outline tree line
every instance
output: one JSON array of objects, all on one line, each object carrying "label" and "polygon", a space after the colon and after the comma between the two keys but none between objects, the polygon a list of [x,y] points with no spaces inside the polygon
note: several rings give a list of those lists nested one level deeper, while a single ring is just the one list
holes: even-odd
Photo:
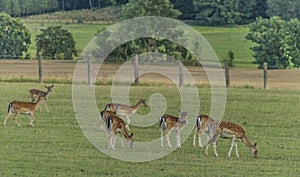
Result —
[{"label": "tree line", "polygon": [[[156,5],[151,8],[157,8],[167,2],[173,6],[167,8],[173,8],[180,11],[180,15],[176,18],[183,20],[192,20],[199,24],[212,25],[247,24],[256,20],[257,17],[261,17],[266,18],[274,16],[278,16],[285,20],[289,20],[293,18],[297,18],[300,19],[300,1],[298,0],[246,0],[228,0],[224,1],[218,0],[164,0],[163,4],[159,1],[152,1]],[[138,2],[140,0],[0,0],[0,12],[5,12],[14,17],[19,16],[23,16],[36,14],[40,14],[57,11],[63,11],[85,9],[98,9],[110,6],[123,6],[132,3]],[[170,9],[164,9],[168,11]]]},{"label": "tree line", "polygon": [[[278,0],[248,0],[247,3],[241,0],[228,0],[224,1],[218,0],[130,0],[70,0],[0,0],[0,9],[4,9],[11,14],[26,14],[43,13],[58,10],[62,10],[85,8],[98,8],[106,6],[118,6],[122,5],[121,11],[123,19],[128,19],[140,16],[160,16],[178,19],[195,20],[201,24],[218,25],[239,24],[248,23],[250,31],[244,38],[257,44],[251,48],[254,52],[255,61],[261,69],[264,62],[269,62],[269,68],[277,68],[300,67],[300,27],[298,7],[300,7],[300,0],[288,0],[283,2]],[[199,64],[194,56],[184,48],[168,40],[147,37],[130,41],[119,46],[110,54],[107,61],[112,62],[123,62],[131,58],[137,53],[154,52],[164,53],[172,57],[179,59],[184,63],[188,65],[195,65]],[[27,53],[30,42],[30,33],[22,24],[19,20],[11,19],[9,15],[0,15],[1,22],[0,27],[0,57],[11,58],[20,58],[26,54],[25,58],[30,58]],[[71,59],[78,54],[75,48],[75,43],[71,34],[60,27],[54,27],[43,31],[41,35],[36,37],[37,53],[43,52],[46,58],[61,59]],[[181,30],[165,31],[171,33],[178,37],[182,34]],[[147,25],[145,25],[143,30],[147,30]],[[59,41],[56,39],[64,39],[64,41]],[[50,36],[55,38],[50,40]],[[56,38],[55,35],[61,35]],[[31,6],[35,3],[35,7]]]}]

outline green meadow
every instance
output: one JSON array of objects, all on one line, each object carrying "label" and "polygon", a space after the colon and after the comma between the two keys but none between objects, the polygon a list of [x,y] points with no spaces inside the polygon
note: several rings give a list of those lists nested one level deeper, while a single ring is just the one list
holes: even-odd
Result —
[{"label": "green meadow", "polygon": [[[118,160],[104,154],[91,144],[84,135],[79,126],[74,113],[72,99],[72,85],[56,84],[47,102],[50,113],[37,111],[35,115],[35,127],[26,127],[29,120],[27,115],[19,115],[18,118],[23,126],[18,128],[11,117],[6,127],[0,127],[1,140],[0,147],[0,176],[297,176],[300,172],[299,153],[300,149],[299,128],[300,111],[298,104],[300,97],[300,91],[269,90],[238,88],[232,88],[228,90],[226,107],[224,119],[243,125],[250,140],[257,143],[258,151],[258,158],[254,159],[250,154],[248,148],[238,141],[240,158],[236,157],[234,151],[229,159],[227,155],[231,141],[223,139],[218,140],[218,152],[221,157],[215,157],[211,148],[209,156],[205,156],[204,149],[192,146],[193,134],[182,144],[182,148],[176,150],[167,156],[157,160],[137,163]],[[153,93],[161,93],[167,100],[167,113],[176,114],[180,105],[180,99],[178,91],[175,87],[169,85],[167,90],[162,86],[142,86],[138,87],[131,87],[129,92],[131,105],[135,103],[139,98],[144,97],[147,101]],[[14,100],[25,101],[29,100],[28,89],[33,88],[43,89],[42,85],[30,83],[1,83],[0,88],[0,115],[3,122],[9,102]],[[158,122],[152,126],[144,128],[131,126],[136,142],[149,141],[160,137]],[[110,100],[111,86],[96,86],[95,91],[97,108],[99,112]],[[209,87],[198,87],[201,100],[201,113],[207,114],[210,112],[211,94]],[[139,109],[138,114],[148,114],[152,108],[148,107]],[[189,124],[193,124],[197,113],[190,113]],[[170,138],[174,142],[176,134],[172,133]],[[122,149],[120,144],[117,140],[116,149]],[[127,146],[122,152],[126,153]],[[94,124],[99,124],[98,120]]]},{"label": "green meadow", "polygon": [[[231,142],[231,140],[221,139],[217,142],[217,147],[220,157],[215,157],[211,146],[209,150],[209,156],[204,155],[205,148],[193,147],[193,133],[187,136],[187,140],[183,142],[181,149],[177,149],[163,158],[146,162],[129,162],[116,159],[100,151],[90,142],[81,129],[76,117],[73,106],[71,79],[75,61],[68,63],[56,62],[50,68],[49,63],[44,62],[44,70],[46,71],[45,84],[51,83],[55,85],[47,101],[50,112],[36,110],[34,127],[27,127],[29,120],[27,115],[17,115],[22,127],[18,127],[11,116],[6,127],[0,125],[0,176],[127,176],[179,176],[297,176],[300,172],[299,153],[300,149],[299,128],[300,110],[298,104],[300,97],[300,90],[271,89],[265,90],[254,87],[245,82],[244,87],[234,87],[227,89],[226,107],[223,119],[242,125],[252,143],[257,143],[258,153],[258,158],[253,158],[248,149],[242,142],[238,140],[238,146],[240,158],[236,158],[234,149],[229,159],[227,155]],[[248,26],[216,27],[192,26],[205,37],[215,51],[220,60],[226,58],[229,50],[233,51],[235,55],[233,63],[237,69],[254,71],[256,67],[250,47],[254,45],[244,38],[248,31]],[[33,77],[35,73],[24,67],[6,63],[7,67],[2,67],[4,74],[0,75],[0,119],[2,124],[7,113],[8,104],[12,101],[29,101],[28,90],[34,88],[44,90],[44,84],[38,84],[34,78],[28,81],[20,79],[14,81],[7,77],[19,77],[12,74],[18,67],[18,72],[22,70],[22,78]],[[177,115],[181,105],[180,93],[174,85],[167,83],[155,83],[159,79],[155,77],[148,83],[144,83],[137,87],[130,87],[129,91],[130,105],[134,104],[141,98],[147,99],[148,107],[139,109],[137,114],[144,115],[151,113],[152,109],[149,103],[152,96],[158,93],[164,96],[166,101],[166,113]],[[85,47],[98,32],[109,25],[68,23],[38,22],[23,22],[31,32],[32,43],[29,52],[32,58],[36,57],[35,36],[40,34],[40,29],[53,25],[60,25],[72,32],[79,53],[83,51]],[[200,101],[200,112],[189,113],[188,125],[193,125],[197,114],[207,114],[211,112],[212,99],[211,89],[208,85],[197,85]],[[156,123],[147,127],[131,126],[131,131],[134,135],[135,142],[147,142],[160,138],[160,130],[158,124],[159,116]],[[95,85],[95,97],[89,101],[95,101],[97,109],[95,113],[101,111],[107,103],[111,102],[111,85],[109,81]],[[116,151],[127,152],[134,151],[135,146],[131,149],[121,149],[121,143],[116,141]],[[90,129],[95,134],[105,134],[105,132],[97,129]],[[113,75],[118,66],[108,65]],[[170,137],[171,141],[175,147],[175,135],[173,132]],[[99,124],[100,116],[97,121],[87,123],[95,125]],[[158,154],[161,148],[159,144],[153,149],[158,149]],[[21,66],[23,61],[16,60]],[[51,74],[56,78],[51,80]],[[109,69],[106,74],[110,76]],[[165,148],[168,148],[165,140]]]},{"label": "green meadow", "polygon": [[[254,62],[253,53],[249,48],[254,45],[245,39],[245,35],[249,32],[247,26],[227,27],[213,27],[191,26],[196,30],[202,35],[203,35],[212,47],[221,61],[228,57],[228,53],[230,50],[234,52],[235,58],[233,62],[236,67],[245,68],[256,68],[257,66],[251,62]],[[83,51],[86,46],[93,38],[96,34],[108,25],[90,24],[63,23],[56,23],[48,22],[50,23],[40,22],[41,23],[33,22],[24,22],[25,26],[30,30],[31,34],[31,38],[32,43],[30,47],[29,52],[32,58],[35,58],[36,54],[35,37],[40,33],[40,29],[46,28],[49,26],[54,26],[59,25],[64,27],[62,28],[68,29],[72,34],[76,42],[76,46],[79,54]]]}]

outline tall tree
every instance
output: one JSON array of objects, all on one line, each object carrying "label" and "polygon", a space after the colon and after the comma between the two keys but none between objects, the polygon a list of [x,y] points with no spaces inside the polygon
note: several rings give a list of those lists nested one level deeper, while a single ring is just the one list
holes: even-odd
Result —
[{"label": "tall tree", "polygon": [[267,1],[268,7],[267,14],[270,16],[279,16],[284,20],[289,20],[293,18],[297,18],[300,19],[300,10],[299,12],[300,5],[300,1],[298,0],[284,0],[286,1],[278,0],[269,0]]},{"label": "tall tree", "polygon": [[[31,44],[29,31],[22,23],[19,19],[12,18],[11,16],[7,14],[1,13],[0,16],[0,50],[0,58],[4,58],[8,59],[13,58],[21,58],[23,57],[23,53],[27,53],[29,46]],[[27,54],[27,58],[29,55]]]},{"label": "tall tree", "polygon": [[203,23],[211,25],[218,25],[235,24],[240,21],[239,6],[239,0],[227,0],[223,1],[219,0],[194,0],[194,5],[196,13],[196,19]]},{"label": "tall tree", "polygon": [[170,1],[174,6],[174,8],[178,10],[182,13],[178,18],[181,19],[185,20],[185,19],[189,20],[187,19],[191,20],[195,18],[195,14],[194,9],[193,0],[170,0]]},{"label": "tall tree", "polygon": [[64,29],[63,30],[61,26],[51,26],[45,29],[41,29],[42,33],[36,37],[37,54],[41,52],[42,52],[44,57],[46,58],[53,59],[73,59],[73,56],[77,56],[77,52],[75,46],[75,42],[71,33]]},{"label": "tall tree", "polygon": [[246,39],[250,40],[258,45],[251,48],[254,52],[254,56],[258,65],[259,63],[259,68],[262,68],[264,62],[268,62],[269,68],[287,68],[290,64],[290,54],[288,53],[289,49],[289,36],[286,30],[287,23],[279,17],[273,17],[269,19],[258,18],[255,22],[250,25],[250,32],[246,35]]},{"label": "tall tree", "polygon": [[135,17],[144,16],[160,16],[172,18],[176,18],[182,13],[178,10],[174,9],[174,7],[170,2],[169,0],[147,0],[149,1],[141,0],[129,0],[129,1],[124,7],[123,5],[122,12],[123,16],[127,19]]}]

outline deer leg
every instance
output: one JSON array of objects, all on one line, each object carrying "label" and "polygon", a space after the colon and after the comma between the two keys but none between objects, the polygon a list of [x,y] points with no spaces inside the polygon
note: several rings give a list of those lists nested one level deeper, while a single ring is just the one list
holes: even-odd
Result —
[{"label": "deer leg", "polygon": [[45,106],[47,112],[49,112],[46,102],[46,100],[43,101],[43,102]]},{"label": "deer leg", "polygon": [[21,127],[21,125],[18,120],[17,117],[18,113],[19,114],[18,110],[17,113],[16,111],[13,118],[18,126]]},{"label": "deer leg", "polygon": [[6,126],[8,118],[11,116],[10,112],[8,112],[5,118],[3,125]]},{"label": "deer leg", "polygon": [[115,150],[115,133],[112,131],[110,134],[110,139],[109,137],[110,141],[110,144],[112,149]]},{"label": "deer leg", "polygon": [[196,131],[193,138],[193,145],[195,148],[195,143],[197,134]]},{"label": "deer leg", "polygon": [[233,136],[230,148],[228,153],[228,157],[232,156],[231,155],[231,151],[232,153],[233,146],[235,146],[235,142],[236,140],[235,136]]},{"label": "deer leg", "polygon": [[31,119],[30,118],[30,123],[27,125],[33,127],[35,125],[33,123],[34,119],[34,115],[35,114],[31,113],[29,114]]},{"label": "deer leg", "polygon": [[121,139],[122,148],[125,148],[124,141],[123,142],[123,137],[122,133],[120,133]]},{"label": "deer leg", "polygon": [[39,106],[40,112],[43,112],[42,107],[42,106],[44,103],[43,104],[44,101],[45,100],[41,101]]},{"label": "deer leg", "polygon": [[218,157],[219,156],[216,149],[217,145],[216,147],[216,142],[213,142],[213,148],[215,156]]},{"label": "deer leg", "polygon": [[180,134],[180,129],[178,128],[176,132],[176,133],[177,147],[180,148],[181,148]]},{"label": "deer leg", "polygon": [[161,147],[164,147],[163,141],[164,133],[163,129],[161,127]]},{"label": "deer leg", "polygon": [[219,131],[218,133],[217,131],[212,138],[213,139],[211,139],[207,142],[206,151],[206,155],[208,155],[208,148],[211,143],[213,144],[213,148],[215,156],[219,157],[217,156],[219,156],[216,150],[216,143],[220,135]]},{"label": "deer leg", "polygon": [[108,141],[108,148],[112,147],[111,146],[111,130],[109,129],[107,129]]},{"label": "deer leg", "polygon": [[236,141],[235,143],[236,155],[239,159],[239,157],[237,145]]},{"label": "deer leg", "polygon": [[132,115],[127,114],[126,117],[126,121],[127,123],[125,127],[126,128],[130,131],[129,125],[131,120],[130,121],[130,116]]},{"label": "deer leg", "polygon": [[172,146],[170,142],[169,137],[171,133],[171,129],[169,132],[167,132],[166,136],[167,142],[170,148],[172,148]]}]

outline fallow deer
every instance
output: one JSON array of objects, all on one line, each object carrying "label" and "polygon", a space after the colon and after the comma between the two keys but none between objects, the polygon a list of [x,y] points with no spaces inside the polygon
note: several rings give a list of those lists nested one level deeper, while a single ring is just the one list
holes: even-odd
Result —
[{"label": "fallow deer", "polygon": [[180,132],[185,125],[187,124],[188,120],[187,113],[185,112],[181,112],[179,118],[168,114],[164,114],[160,119],[160,123],[161,135],[161,147],[163,147],[164,146],[163,141],[163,137],[165,136],[167,140],[167,142],[170,148],[172,148],[172,146],[170,142],[169,137],[172,131],[172,130],[176,131],[176,137],[177,147],[180,148],[181,148],[180,136]]},{"label": "fallow deer", "polygon": [[[47,90],[46,92],[41,90],[35,89],[30,89],[29,91],[30,99],[32,102],[37,98],[40,96],[44,96],[45,98],[49,98],[48,97],[50,93],[51,91],[52,93],[52,87],[53,89],[54,85],[48,86],[45,85],[45,87]],[[40,112],[42,112],[42,106],[44,103],[47,112],[49,112],[46,102],[46,101],[44,98],[40,106]]]},{"label": "fallow deer", "polygon": [[126,123],[126,128],[130,131],[129,125],[131,121],[131,117],[139,108],[143,106],[147,107],[146,102],[146,100],[142,99],[140,99],[136,104],[132,106],[124,104],[118,103],[110,103],[105,106],[105,109],[110,111],[115,112],[119,115],[121,116],[125,116],[127,124]]},{"label": "fallow deer", "polygon": [[241,126],[227,121],[223,121],[219,123],[213,122],[215,123],[208,124],[208,130],[210,138],[209,142],[207,143],[206,150],[206,155],[208,155],[208,148],[211,143],[213,144],[213,148],[215,156],[219,156],[216,150],[216,143],[219,137],[224,138],[228,138],[232,140],[231,145],[231,146],[228,153],[228,157],[230,157],[233,146],[235,146],[236,152],[236,156],[239,157],[236,140],[239,139],[249,148],[251,154],[255,159],[257,156],[257,152],[256,143],[252,144],[248,138],[247,137],[244,128]]},{"label": "fallow deer", "polygon": [[30,123],[27,125],[32,126],[34,126],[33,122],[34,120],[34,114],[37,108],[43,99],[46,99],[44,95],[40,96],[39,96],[37,101],[35,103],[31,102],[28,102],[14,101],[10,103],[9,103],[8,107],[8,111],[4,121],[3,125],[6,126],[8,118],[12,115],[14,115],[13,118],[18,126],[21,127],[21,125],[18,120],[17,117],[17,116],[19,113],[24,114],[28,114],[30,117]]},{"label": "fallow deer", "polygon": [[193,145],[195,148],[196,144],[196,136],[198,136],[199,147],[203,147],[201,140],[201,137],[203,133],[206,133],[207,137],[206,141],[207,139],[206,145],[209,139],[208,132],[208,124],[210,124],[216,121],[209,116],[207,115],[201,114],[196,117],[195,130],[193,142]]},{"label": "fallow deer", "polygon": [[132,148],[133,142],[133,133],[130,134],[130,136],[126,130],[124,121],[120,118],[113,112],[106,110],[105,110],[100,113],[102,117],[102,120],[106,126],[106,130],[108,134],[109,142],[109,147],[111,147],[114,151],[115,149],[116,133],[120,133],[121,135],[121,139],[122,147],[125,148],[122,135],[124,135],[127,140],[129,144],[129,147]]}]

